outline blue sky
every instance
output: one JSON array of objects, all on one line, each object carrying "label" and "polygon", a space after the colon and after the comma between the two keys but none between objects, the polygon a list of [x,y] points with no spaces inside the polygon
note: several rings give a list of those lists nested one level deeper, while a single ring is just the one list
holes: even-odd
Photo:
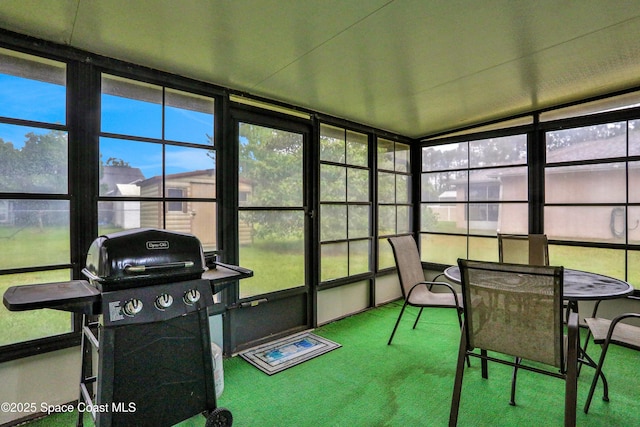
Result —
[{"label": "blue sky", "polygon": [[[59,124],[65,124],[65,88],[59,85],[0,74],[0,116]],[[166,164],[167,174],[214,168],[213,160],[207,155],[211,146],[207,136],[213,136],[213,114],[203,113],[179,108],[165,107],[165,137],[171,140],[201,144],[203,149],[167,145]],[[162,106],[148,102],[136,101],[104,94],[102,98],[102,131],[160,139],[162,135]],[[156,144],[102,138],[100,143],[103,162],[112,157],[123,160],[135,167],[139,167],[147,178],[161,174],[162,155],[161,146]],[[48,130],[5,124],[0,124],[0,138],[13,143],[14,147],[21,148],[24,144],[24,135],[29,132],[47,133]]]}]

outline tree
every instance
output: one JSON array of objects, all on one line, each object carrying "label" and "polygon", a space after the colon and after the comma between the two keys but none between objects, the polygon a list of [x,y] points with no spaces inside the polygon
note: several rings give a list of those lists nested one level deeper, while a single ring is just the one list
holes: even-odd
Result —
[{"label": "tree", "polygon": [[11,142],[6,142],[0,137],[0,189],[3,191],[16,191],[16,178],[20,169],[19,150],[16,150]]},{"label": "tree", "polygon": [[[627,122],[616,122],[614,123],[609,123],[548,132],[546,142],[547,150],[551,151],[590,141],[603,140],[625,135],[627,131]],[[629,128],[634,129],[634,122],[631,120]]]},{"label": "tree", "polygon": [[[251,186],[251,193],[245,205],[251,207],[303,207],[303,138],[300,134],[249,124],[241,124],[240,129],[240,140],[239,167],[240,179],[248,181]],[[304,218],[296,212],[284,212],[278,215],[278,220],[274,222],[273,211],[263,210],[243,212],[243,219],[253,225],[254,237],[267,240],[302,239]]]},{"label": "tree", "polygon": [[[30,132],[25,135],[24,143],[21,148],[17,148],[12,142],[0,139],[0,192],[66,194],[68,190],[68,161],[67,136],[65,132],[52,130],[44,134]],[[49,224],[61,224],[68,223],[68,213],[66,209],[59,207],[60,201],[44,200],[17,200],[12,202],[12,218],[15,223],[24,226],[33,225],[42,230]]]},{"label": "tree", "polygon": [[108,166],[127,167],[131,167],[129,162],[123,160],[118,158],[111,157],[107,159],[106,164]]},{"label": "tree", "polygon": [[45,134],[37,134],[31,131],[25,135],[25,140],[23,148],[15,148],[14,144],[0,139],[0,190],[7,192],[32,192],[56,194],[66,194],[68,190],[68,163],[67,136],[65,132],[53,130]]},{"label": "tree", "polygon": [[527,147],[527,140],[526,135],[514,135],[505,137],[494,138],[430,147],[423,148],[423,170],[433,172],[424,175],[422,182],[422,192],[424,200],[437,201],[439,196],[445,191],[454,190],[461,179],[467,181],[467,168],[485,168],[495,166],[526,165]]}]

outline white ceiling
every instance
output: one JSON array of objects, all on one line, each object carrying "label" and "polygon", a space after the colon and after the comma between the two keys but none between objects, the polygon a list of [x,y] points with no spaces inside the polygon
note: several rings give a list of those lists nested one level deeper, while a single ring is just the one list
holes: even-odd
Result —
[{"label": "white ceiling", "polygon": [[640,85],[640,1],[606,0],[195,0],[1,0],[0,9],[1,28],[292,104],[412,137],[418,137]]}]

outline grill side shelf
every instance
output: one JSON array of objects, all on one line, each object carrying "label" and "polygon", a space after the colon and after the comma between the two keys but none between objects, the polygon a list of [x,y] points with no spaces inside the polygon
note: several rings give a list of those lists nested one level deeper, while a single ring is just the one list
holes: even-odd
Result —
[{"label": "grill side shelf", "polygon": [[227,264],[219,262],[213,262],[209,267],[209,269],[203,273],[202,278],[207,280],[211,283],[214,295],[231,285],[233,281],[251,277],[254,275],[253,271],[239,266]]},{"label": "grill side shelf", "polygon": [[10,287],[4,292],[3,301],[6,308],[11,311],[23,311],[47,308],[91,315],[100,314],[100,307],[101,295],[99,291],[84,280],[72,280],[74,281],[15,286]]}]

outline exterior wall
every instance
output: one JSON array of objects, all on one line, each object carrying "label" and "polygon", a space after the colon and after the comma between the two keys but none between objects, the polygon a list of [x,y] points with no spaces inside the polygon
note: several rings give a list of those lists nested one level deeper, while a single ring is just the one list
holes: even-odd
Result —
[{"label": "exterior wall", "polygon": [[[240,221],[238,226],[239,228],[238,232],[239,244],[242,245],[250,244],[253,242],[252,233],[252,225],[246,222]],[[252,188],[251,184],[244,180],[240,180],[239,185],[239,192],[241,196],[249,197],[252,192]],[[242,202],[239,203],[242,205]]]},{"label": "exterior wall", "polygon": [[[162,212],[162,204],[158,202],[140,202],[139,213],[139,227],[161,228],[164,216],[167,228],[176,231],[188,233],[198,236],[205,250],[215,250],[217,246],[216,238],[217,222],[216,204],[212,202],[202,202],[187,200],[182,202],[182,210]],[[166,188],[181,189],[183,198],[210,198],[216,196],[216,186],[215,175],[209,171],[204,171],[199,174],[192,173],[171,175],[167,177]],[[140,185],[140,197],[162,198],[161,180],[153,178],[148,180]],[[251,224],[239,223],[239,244],[246,244],[252,241]],[[248,195],[251,191],[251,185],[241,181],[239,191]]]},{"label": "exterior wall", "polygon": [[[165,212],[166,227],[171,230],[193,234],[199,236],[208,236],[212,234],[212,238],[201,239],[204,245],[215,245],[216,215],[214,203],[182,202],[183,207],[181,211],[169,211]],[[181,189],[185,198],[196,197],[215,197],[215,176],[209,173],[204,173],[200,175],[191,175],[183,177],[177,176],[170,176],[166,183],[166,188]],[[159,227],[163,216],[161,210],[161,203],[143,202],[140,211],[140,223],[142,227]],[[141,185],[140,193],[141,197],[161,197],[161,181],[151,179],[149,184]],[[207,217],[208,221],[202,220]]]},{"label": "exterior wall", "polygon": [[[149,202],[145,201],[140,203],[140,227],[162,228],[162,220],[163,216],[161,211],[162,207],[161,203],[157,202]],[[161,184],[159,181],[151,185],[145,185],[140,187],[140,197],[161,197]]]},{"label": "exterior wall", "polygon": [[528,208],[527,201],[528,197],[527,190],[527,177],[522,175],[508,175],[501,178],[501,198],[504,200],[522,200],[524,203],[505,203],[500,205],[499,219],[497,226],[497,230],[502,233],[527,233],[529,220],[528,215]]},{"label": "exterior wall", "polygon": [[514,204],[513,203],[503,204],[500,207],[499,218],[497,226],[497,230],[501,233],[528,233],[528,206],[526,202]]},{"label": "exterior wall", "polygon": [[251,225],[245,222],[240,222],[239,225],[239,244],[242,245],[251,244],[253,240],[252,237],[252,229]]},{"label": "exterior wall", "polygon": [[552,170],[548,170],[545,179],[547,188],[545,197],[547,203],[582,203],[586,202],[611,203],[619,203],[624,202],[625,198],[624,192],[626,187],[625,176],[625,171],[624,167],[620,169],[612,168],[606,170],[596,171],[582,171],[577,169],[573,172],[568,173],[556,172]]},{"label": "exterior wall", "polygon": [[[80,367],[80,347],[73,347],[66,349],[14,360],[0,364],[0,402],[35,403],[36,408],[39,412],[43,405],[59,405],[77,400],[79,395]],[[16,413],[8,411],[0,411],[0,426],[34,414],[30,410],[23,413]]]},{"label": "exterior wall", "polygon": [[457,211],[456,205],[430,205],[429,207],[433,214],[437,215],[439,221],[455,221],[457,217],[456,209]]},{"label": "exterior wall", "polygon": [[[456,228],[467,229],[465,210],[466,212],[466,206],[463,204],[457,204],[456,217]],[[457,195],[456,199],[460,201],[465,201],[466,195],[465,190],[460,188],[457,186]]]},{"label": "exterior wall", "polygon": [[[125,229],[136,228],[140,227],[140,201],[126,201],[121,203],[122,209],[114,210],[114,225],[121,227]],[[119,202],[117,206],[121,206]]]},{"label": "exterior wall", "polygon": [[[632,207],[629,211],[628,226],[624,223],[624,215],[616,216],[614,210],[616,206],[557,208],[548,208],[545,212],[545,233],[556,238],[584,238],[608,241],[614,241],[622,238],[613,234],[612,226],[621,232],[627,231],[629,240],[640,240],[640,228],[633,226],[640,218],[640,212]],[[612,164],[610,167],[597,172],[593,171],[585,172],[579,170],[569,173],[547,173],[546,178],[546,199],[547,203],[559,202],[564,203],[603,203],[620,204],[625,202],[626,174],[625,168],[615,168]],[[629,202],[636,202],[640,200],[638,196],[639,189],[630,184],[629,189]],[[636,169],[629,169],[629,183],[640,182],[640,171]]]},{"label": "exterior wall", "polygon": [[[623,214],[613,210],[626,202],[625,188],[627,180],[625,167],[611,166],[596,172],[591,168],[582,170],[579,168],[549,170],[545,177],[546,195],[546,203],[567,203],[571,204],[610,203],[610,206],[562,207],[548,207],[545,211],[545,233],[552,238],[583,239],[606,241],[618,241],[624,238],[613,234],[612,226],[621,233],[627,230],[629,241],[640,241],[640,208],[630,207],[628,211],[628,221],[625,225]],[[527,233],[528,228],[527,187],[523,176],[510,175],[502,178],[501,198],[505,200],[523,200],[523,203],[501,203],[497,228],[501,232]],[[456,209],[456,222],[458,227],[466,227],[465,204],[457,204]],[[635,203],[640,202],[640,187],[629,184],[629,202]],[[629,183],[640,182],[640,169],[630,168],[628,172]],[[459,190],[458,200],[463,200],[464,194]]]}]

